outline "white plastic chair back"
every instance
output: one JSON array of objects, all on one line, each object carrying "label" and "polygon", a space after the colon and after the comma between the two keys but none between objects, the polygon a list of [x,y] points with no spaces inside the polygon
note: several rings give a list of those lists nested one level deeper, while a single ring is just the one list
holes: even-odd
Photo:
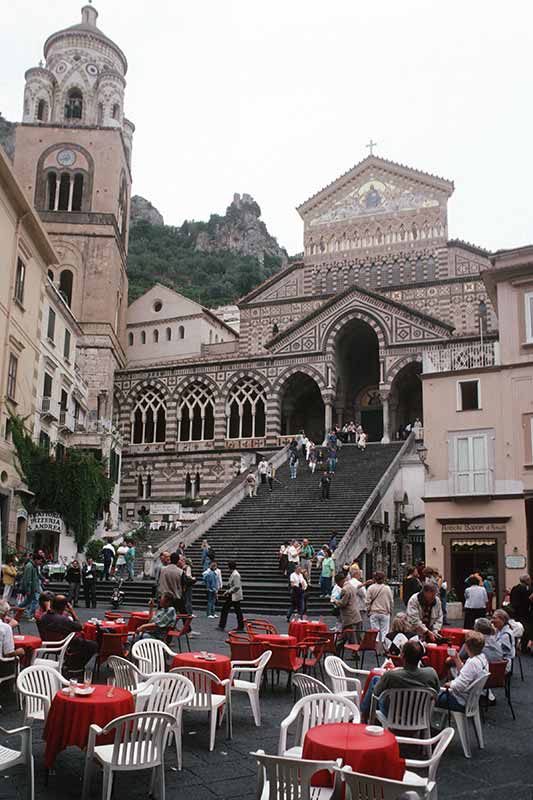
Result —
[{"label": "white plastic chair back", "polygon": [[247,661],[235,660],[231,661],[232,677],[236,675],[239,679],[248,680],[255,684],[256,688],[260,690],[263,674],[265,669],[272,656],[272,651],[268,650],[256,659]]},{"label": "white plastic chair back", "polygon": [[108,658],[108,666],[114,674],[116,687],[125,689],[132,692],[136,690],[139,686],[140,680],[140,675],[135,666],[127,660],[119,656],[113,655]]},{"label": "white plastic chair back", "polygon": [[52,700],[61,687],[68,685],[68,681],[53,667],[37,665],[28,667],[22,670],[17,679],[17,688],[24,699],[24,719],[41,718],[46,719]]},{"label": "white plastic chair back", "polygon": [[21,763],[25,764],[26,768],[27,791],[26,795],[29,800],[34,800],[34,762],[32,750],[32,733],[30,727],[20,727],[11,731],[0,726],[0,735],[8,737],[19,735],[21,740],[20,745],[20,750],[16,750],[11,747],[0,746],[0,769],[4,770]]},{"label": "white plastic chair back", "polygon": [[350,800],[397,800],[410,792],[414,792],[413,797],[430,797],[434,785],[430,783],[422,787],[419,782],[397,781],[353,772],[348,766],[341,769],[340,773],[349,790],[346,794],[346,798]]},{"label": "white plastic chair back", "polygon": [[386,711],[376,710],[376,715],[382,726],[399,732],[406,731],[430,731],[430,721],[437,694],[432,688],[410,688],[408,689],[391,689],[383,691],[379,697],[380,706]]},{"label": "white plastic chair back", "polygon": [[473,717],[479,714],[479,701],[485,685],[491,673],[487,672],[481,675],[477,680],[473,682],[470,688],[467,701],[465,707],[465,717]]},{"label": "white plastic chair back", "polygon": [[182,667],[171,670],[170,674],[175,673],[185,677],[191,681],[194,687],[194,695],[189,704],[189,708],[200,710],[210,710],[212,707],[212,701],[213,687],[222,683],[219,677],[210,671],[197,668]]},{"label": "white plastic chair back", "polygon": [[311,779],[316,772],[322,770],[336,771],[338,764],[333,761],[314,761],[280,756],[266,755],[261,750],[250,754],[255,757],[258,765],[258,782],[257,797],[262,798],[266,783],[268,787],[268,800],[309,800],[318,796],[316,787],[311,791]]},{"label": "white plastic chair back", "polygon": [[75,636],[75,632],[73,632],[63,639],[59,641],[42,641],[41,646],[34,651],[32,662],[34,665],[44,660],[55,664],[54,668],[58,669],[59,672],[62,672],[65,658],[69,644]]},{"label": "white plastic chair back", "polygon": [[292,723],[296,725],[293,747],[303,747],[305,735],[310,728],[320,725],[339,723],[360,723],[360,711],[352,701],[345,697],[328,693],[326,694],[316,694],[304,697],[297,701],[290,713],[280,724],[280,735],[278,751],[280,755],[287,751],[287,736]]},{"label": "white plastic chair back", "polygon": [[143,711],[172,713],[177,716],[175,712],[178,708],[191,702],[195,692],[194,684],[186,676],[174,673],[160,673],[152,676],[143,684],[142,694],[147,696],[143,707]]},{"label": "white plastic chair back", "polygon": [[166,671],[166,656],[168,649],[164,643],[156,639],[151,638],[147,638],[135,642],[132,647],[132,655],[139,664],[141,671],[150,674],[164,672]]},{"label": "white plastic chair back", "polygon": [[105,734],[114,734],[112,758],[111,757],[112,769],[118,767],[122,769],[141,769],[160,764],[163,757],[163,750],[167,732],[175,723],[175,719],[171,714],[159,712],[140,712],[119,717],[112,721],[103,729]]},{"label": "white plastic chair back", "polygon": [[300,698],[309,696],[313,694],[332,693],[332,692],[324,683],[310,675],[303,673],[296,673],[292,679],[293,684],[295,688],[300,694]]},{"label": "white plastic chair back", "polygon": [[[346,666],[343,660],[337,656],[330,655],[326,658],[324,663],[326,673],[330,679],[332,684],[333,693],[340,694],[350,690],[357,691],[359,697],[361,694],[361,684],[359,680],[355,678],[352,679],[351,675],[348,675],[345,668]],[[350,681],[346,680],[349,676]]]}]

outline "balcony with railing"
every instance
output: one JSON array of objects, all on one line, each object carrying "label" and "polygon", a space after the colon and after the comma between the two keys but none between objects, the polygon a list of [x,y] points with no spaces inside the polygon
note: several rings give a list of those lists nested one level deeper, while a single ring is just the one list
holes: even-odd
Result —
[{"label": "balcony with railing", "polygon": [[499,342],[493,340],[481,343],[481,341],[473,342],[451,342],[445,345],[439,345],[427,348],[423,353],[423,373],[451,372],[462,370],[470,370],[498,366],[500,362]]},{"label": "balcony with railing", "polygon": [[59,414],[59,428],[66,432],[74,432],[74,421],[73,414],[69,413],[67,409],[61,408]]},{"label": "balcony with railing", "polygon": [[52,397],[48,396],[43,396],[41,399],[40,413],[42,418],[47,418],[53,420],[58,420],[58,413],[56,409],[57,401],[55,403]]}]

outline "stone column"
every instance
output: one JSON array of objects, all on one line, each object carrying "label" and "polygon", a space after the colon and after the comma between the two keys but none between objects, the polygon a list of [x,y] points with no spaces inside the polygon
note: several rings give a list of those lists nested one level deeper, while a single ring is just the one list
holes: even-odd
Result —
[{"label": "stone column", "polygon": [[332,403],[328,401],[324,402],[325,420],[325,436],[332,428],[332,411],[333,413]]},{"label": "stone column", "polygon": [[381,443],[385,444],[390,443],[390,432],[389,409],[389,398],[388,394],[382,394],[383,427],[383,435]]}]

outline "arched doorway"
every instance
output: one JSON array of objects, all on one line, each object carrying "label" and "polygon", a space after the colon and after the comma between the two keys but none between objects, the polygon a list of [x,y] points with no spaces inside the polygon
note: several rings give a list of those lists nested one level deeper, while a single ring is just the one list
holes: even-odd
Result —
[{"label": "arched doorway", "polygon": [[414,361],[409,363],[400,370],[394,379],[391,388],[390,404],[391,414],[391,436],[395,439],[408,423],[412,425],[417,418],[423,421],[422,384],[421,378],[422,364]]},{"label": "arched doorway", "polygon": [[380,441],[383,435],[383,417],[381,399],[379,392],[380,372],[378,337],[372,327],[362,320],[354,319],[347,323],[338,334],[336,342],[336,357],[337,379],[335,406],[335,421],[340,426],[352,420],[362,425],[370,441]]},{"label": "arched doorway", "polygon": [[281,435],[294,435],[304,430],[309,438],[316,443],[321,443],[324,438],[324,405],[319,387],[313,378],[303,372],[296,372],[288,378],[282,389],[281,396]]}]

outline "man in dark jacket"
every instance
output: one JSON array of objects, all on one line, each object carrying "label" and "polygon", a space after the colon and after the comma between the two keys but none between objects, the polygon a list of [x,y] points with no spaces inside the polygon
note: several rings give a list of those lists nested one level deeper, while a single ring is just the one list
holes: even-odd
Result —
[{"label": "man in dark jacket", "polygon": [[82,572],[82,580],[86,607],[96,608],[96,585],[97,575],[96,566],[93,561],[93,559],[89,557],[83,567]]},{"label": "man in dark jacket", "polygon": [[406,567],[406,576],[403,582],[402,589],[403,602],[407,606],[408,603],[411,596],[419,592],[422,588],[422,584],[418,577],[418,574],[415,567]]},{"label": "man in dark jacket", "polygon": [[531,580],[529,575],[525,574],[520,577],[519,583],[514,586],[511,590],[510,597],[513,618],[520,622],[524,628],[524,633],[522,639],[521,648],[524,653],[527,653],[527,646],[531,636],[531,602],[530,598],[532,593]]},{"label": "man in dark jacket", "polygon": [[86,640],[81,632],[82,626],[73,608],[68,604],[67,599],[64,595],[56,595],[52,600],[50,610],[41,617],[39,627],[43,640],[50,641],[61,641],[73,632],[77,634],[70,644],[67,655],[69,659],[71,669],[83,668],[89,661],[93,661],[91,668],[93,667],[98,647],[96,641]]}]

